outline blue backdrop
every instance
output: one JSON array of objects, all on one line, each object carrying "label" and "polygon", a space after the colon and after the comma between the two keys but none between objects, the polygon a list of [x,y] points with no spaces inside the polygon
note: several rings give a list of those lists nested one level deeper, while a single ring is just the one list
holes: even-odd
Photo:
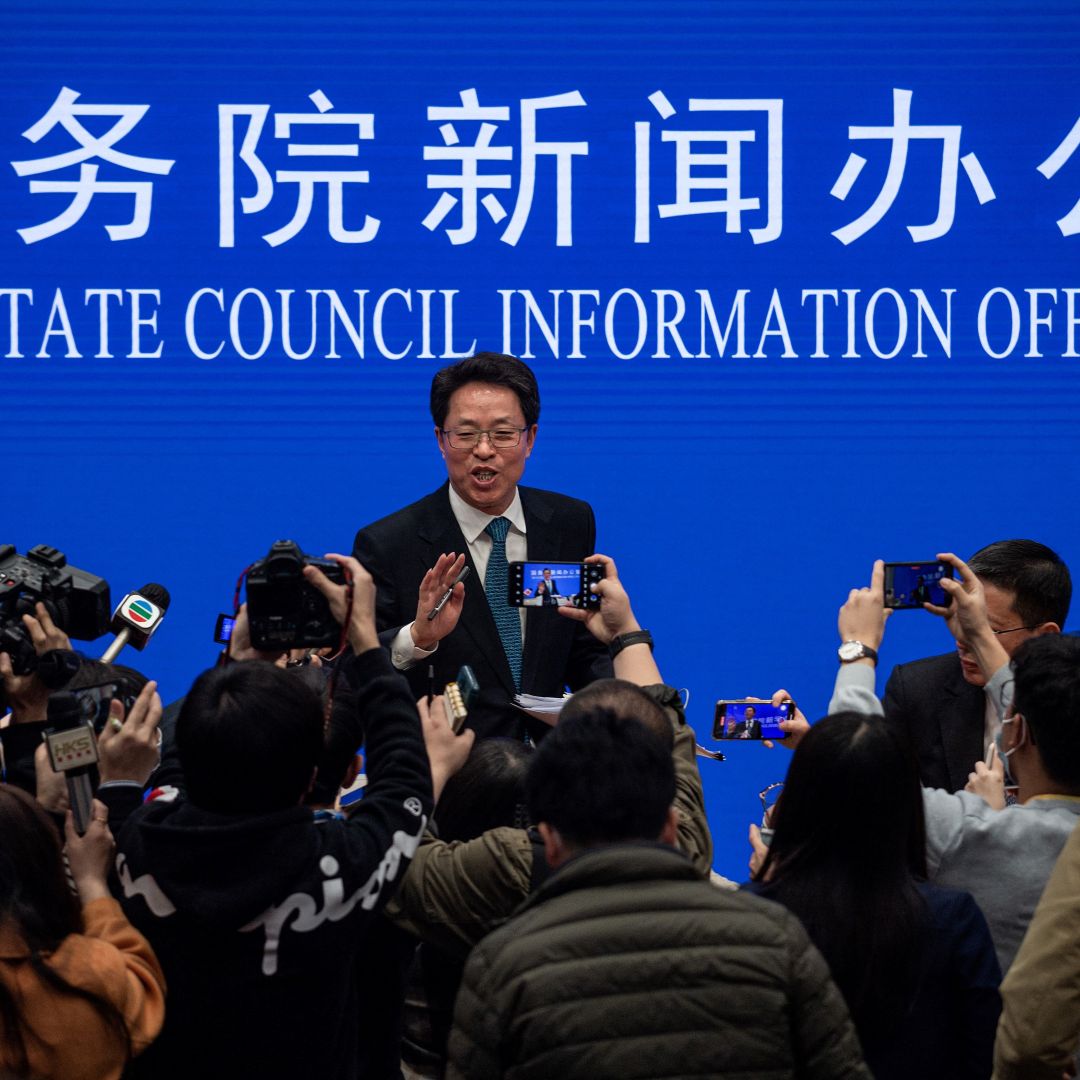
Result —
[{"label": "blue backdrop", "polygon": [[[109,578],[115,598],[151,579],[173,590],[169,619],[139,664],[175,697],[215,654],[210,632],[241,568],[285,535],[311,551],[348,550],[355,529],[432,489],[444,478],[425,406],[432,371],[475,346],[524,355],[539,373],[545,404],[527,482],[589,499],[597,510],[601,549],[616,558],[669,681],[691,689],[690,716],[706,742],[715,699],[789,689],[812,717],[824,711],[834,670],[836,607],[877,557],[915,560],[1017,534],[1042,539],[1080,566],[1075,493],[1079,223],[1069,216],[1080,195],[1078,29],[1076,4],[790,2],[529,4],[135,4],[118,0],[103,14],[69,2],[5,10],[0,135],[0,372],[6,393],[4,542],[59,546],[75,565]],[[727,764],[703,763],[720,871],[742,877],[758,788],[784,774],[786,753],[731,745]],[[945,628],[923,612],[892,619],[883,666],[950,647]]]}]

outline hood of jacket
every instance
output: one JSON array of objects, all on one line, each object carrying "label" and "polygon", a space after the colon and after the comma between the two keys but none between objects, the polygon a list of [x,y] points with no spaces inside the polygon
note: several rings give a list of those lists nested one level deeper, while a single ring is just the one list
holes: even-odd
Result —
[{"label": "hood of jacket", "polygon": [[309,881],[318,856],[318,832],[310,809],[299,806],[269,813],[230,815],[208,812],[187,802],[167,803],[150,803],[126,825],[117,866],[126,893],[141,893],[150,905],[164,903],[149,891],[148,875],[170,905],[197,920],[221,928],[239,928],[305,881]]}]

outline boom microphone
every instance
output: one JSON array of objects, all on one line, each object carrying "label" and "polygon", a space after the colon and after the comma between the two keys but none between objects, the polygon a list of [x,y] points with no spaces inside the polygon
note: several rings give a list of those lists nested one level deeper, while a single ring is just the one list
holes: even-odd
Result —
[{"label": "boom microphone", "polygon": [[169,592],[163,585],[151,583],[144,586],[141,591],[126,594],[114,613],[110,629],[116,636],[101,657],[101,661],[111,663],[126,644],[138,650],[142,650],[163,620],[170,602]]}]

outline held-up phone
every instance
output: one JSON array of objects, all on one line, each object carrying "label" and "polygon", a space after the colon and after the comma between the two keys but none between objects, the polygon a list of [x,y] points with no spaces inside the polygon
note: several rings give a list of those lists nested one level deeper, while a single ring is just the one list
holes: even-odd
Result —
[{"label": "held-up phone", "polygon": [[215,626],[214,635],[214,641],[218,644],[227,645],[232,635],[237,616],[231,614],[223,613],[218,615]]},{"label": "held-up phone", "polygon": [[780,721],[792,718],[796,708],[795,703],[789,700],[778,706],[766,702],[744,699],[722,699],[717,702],[714,720],[713,738],[717,740],[781,740],[788,736],[779,726]]},{"label": "held-up phone", "polygon": [[944,607],[951,603],[951,599],[939,583],[944,578],[953,578],[952,568],[947,564],[937,561],[903,563],[893,562],[884,565],[884,607],[895,609],[918,609],[925,602]]},{"label": "held-up phone", "polygon": [[538,562],[510,562],[508,577],[508,605],[520,607],[557,607],[566,606],[594,610],[600,608],[601,598],[590,590],[591,585],[604,579],[605,571],[602,563]]}]

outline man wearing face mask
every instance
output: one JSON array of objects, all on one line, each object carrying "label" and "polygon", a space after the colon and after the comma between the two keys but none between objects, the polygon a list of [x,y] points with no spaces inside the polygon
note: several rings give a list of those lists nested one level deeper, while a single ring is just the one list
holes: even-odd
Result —
[{"label": "man wearing face mask", "polygon": [[[987,680],[963,635],[959,633],[956,651],[895,666],[884,689],[885,718],[908,733],[918,757],[920,776],[926,786],[956,791],[963,788],[975,761],[986,760],[1000,723],[997,706],[987,689]],[[994,542],[974,554],[968,564],[983,586],[989,625],[1009,658],[1031,637],[1062,632],[1071,600],[1071,580],[1067,566],[1055,552],[1035,540],[1015,539]]]},{"label": "man wearing face mask", "polygon": [[[986,915],[1003,973],[1012,962],[1061,850],[1080,819],[1080,639],[1055,634],[1036,636],[1023,643],[1010,658],[989,622],[984,586],[970,567],[953,554],[938,556],[956,568],[960,579],[942,581],[952,600],[950,607],[930,609],[946,618],[954,635],[965,641],[986,682],[988,697],[1002,709],[996,760],[971,774],[970,789],[956,793],[924,787],[928,864],[932,883],[970,891]],[[854,591],[840,611],[839,628],[844,643],[830,712],[853,711],[882,716],[883,709],[874,692],[874,663],[884,632],[882,564],[877,562],[870,587]],[[1005,808],[1001,790],[1006,766],[1017,791],[1017,805]]]}]

